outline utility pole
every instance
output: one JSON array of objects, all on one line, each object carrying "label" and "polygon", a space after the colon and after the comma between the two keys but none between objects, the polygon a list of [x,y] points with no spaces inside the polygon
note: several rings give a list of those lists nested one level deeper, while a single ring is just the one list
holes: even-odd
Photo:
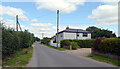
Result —
[{"label": "utility pole", "polygon": [[42,33],[42,38],[44,38],[44,33]]},{"label": "utility pole", "polygon": [[22,29],[18,20],[18,15],[16,15],[16,31],[18,31],[18,24],[20,29],[22,32]]},{"label": "utility pole", "polygon": [[18,31],[18,15],[16,15],[16,31]]},{"label": "utility pole", "polygon": [[59,36],[58,38],[59,26],[59,10],[57,10],[57,47],[58,49],[59,39],[58,40]]}]

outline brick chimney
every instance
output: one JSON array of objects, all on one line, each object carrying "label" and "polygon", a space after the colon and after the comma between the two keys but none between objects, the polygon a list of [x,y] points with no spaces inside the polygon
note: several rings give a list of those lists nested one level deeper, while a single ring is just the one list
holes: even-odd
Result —
[{"label": "brick chimney", "polygon": [[68,25],[66,28],[67,29],[69,29]]}]

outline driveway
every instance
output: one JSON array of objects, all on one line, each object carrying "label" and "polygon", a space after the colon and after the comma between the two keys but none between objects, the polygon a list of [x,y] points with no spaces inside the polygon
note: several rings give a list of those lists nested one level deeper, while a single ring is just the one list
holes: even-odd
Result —
[{"label": "driveway", "polygon": [[85,57],[79,56],[79,57],[73,54],[70,54],[63,51],[59,51],[45,46],[40,45],[37,41],[33,46],[34,46],[34,50],[32,58],[30,61],[30,63],[26,66],[29,67],[116,67],[113,65],[102,62],[96,61],[92,59]]},{"label": "driveway", "polygon": [[73,50],[66,50],[67,53],[74,54],[80,56],[84,56],[85,57],[91,54],[91,48],[79,48],[81,49]]}]

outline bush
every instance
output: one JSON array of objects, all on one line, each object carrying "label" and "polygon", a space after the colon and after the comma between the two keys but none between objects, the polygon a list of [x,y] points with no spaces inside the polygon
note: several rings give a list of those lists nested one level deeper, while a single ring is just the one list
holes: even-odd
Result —
[{"label": "bush", "polygon": [[119,51],[120,47],[120,39],[116,38],[107,38],[103,40],[102,40],[100,44],[98,45],[98,49],[97,50],[104,53],[111,53],[115,54],[120,55],[120,49]]},{"label": "bush", "polygon": [[62,40],[60,46],[61,44],[61,47],[65,46],[69,46],[71,42],[76,42],[80,48],[91,48],[95,45],[94,44],[95,39],[91,39],[81,40],[73,39],[75,40],[68,39],[64,39],[66,40]]},{"label": "bush", "polygon": [[75,42],[71,42],[70,45],[72,45],[72,49],[75,50],[79,47],[77,43]]},{"label": "bush", "polygon": [[61,40],[60,44],[61,46],[62,49],[63,47],[64,46],[69,46],[72,41],[73,40],[66,39],[65,40]]},{"label": "bush", "polygon": [[17,31],[17,32],[12,29],[7,28],[3,27],[2,30],[2,55],[3,57],[2,58],[4,59],[13,54],[18,50],[23,49],[21,48],[26,48],[31,47],[31,46],[35,40],[35,39],[34,35],[26,30],[22,32],[21,31]]},{"label": "bush", "polygon": [[85,40],[73,40],[73,41],[78,43],[78,46],[80,46],[80,48],[91,48],[95,45],[94,44],[95,39],[87,39]]}]

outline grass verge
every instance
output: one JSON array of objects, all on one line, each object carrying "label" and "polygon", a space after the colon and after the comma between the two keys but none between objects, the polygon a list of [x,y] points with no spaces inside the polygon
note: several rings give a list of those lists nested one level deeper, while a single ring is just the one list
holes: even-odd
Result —
[{"label": "grass verge", "polygon": [[[30,49],[26,48],[24,49],[20,50],[22,51],[18,51],[13,55],[15,56],[11,58],[7,61],[3,61],[2,64],[4,66],[17,67],[25,66],[25,65],[29,63],[30,58],[32,57],[33,49],[34,48],[28,48]],[[26,55],[25,52],[28,51],[28,53]]]},{"label": "grass verge", "polygon": [[[52,46],[45,44],[44,45],[49,47],[55,49],[62,51],[69,50],[64,48],[59,48]],[[40,44],[41,44],[41,43],[40,42]]]},{"label": "grass verge", "polygon": [[109,58],[104,56],[96,55],[90,55],[86,56],[96,60],[108,63],[115,65],[120,66],[120,59],[119,61],[115,59]]}]

